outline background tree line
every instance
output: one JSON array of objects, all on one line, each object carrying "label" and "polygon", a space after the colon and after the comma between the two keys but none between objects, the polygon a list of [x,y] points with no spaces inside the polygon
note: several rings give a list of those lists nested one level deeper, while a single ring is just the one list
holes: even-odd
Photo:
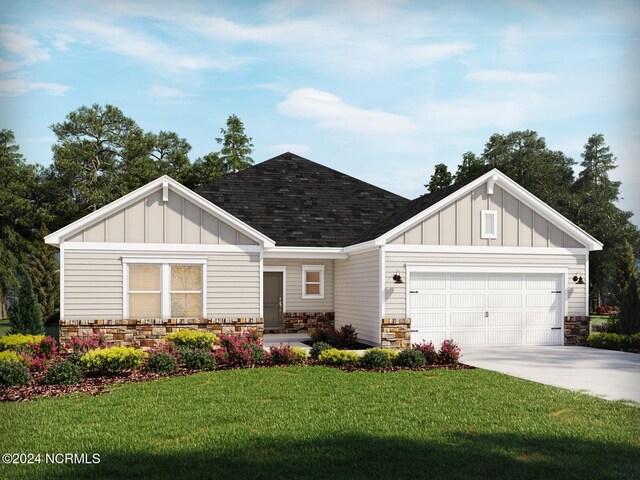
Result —
[{"label": "background tree line", "polygon": [[575,177],[573,167],[578,163],[561,152],[549,149],[544,138],[534,131],[526,130],[491,136],[482,153],[478,155],[469,151],[464,153],[454,175],[445,164],[437,164],[426,187],[431,192],[480,175],[492,169],[497,168],[604,244],[603,251],[591,252],[588,277],[592,305],[605,301],[620,306],[631,281],[636,282],[638,275],[636,259],[640,253],[640,234],[638,228],[631,222],[632,212],[620,210],[615,203],[619,198],[621,182],[610,180],[609,173],[617,167],[616,160],[602,134],[595,134],[589,137],[582,153],[579,174]]},{"label": "background tree line", "polygon": [[191,147],[187,140],[171,131],[145,132],[116,106],[95,104],[89,107],[83,106],[68,114],[65,120],[50,126],[56,137],[56,142],[52,147],[52,163],[47,167],[27,163],[21,154],[12,131],[6,129],[0,130],[0,318],[6,318],[6,298],[17,291],[22,279],[30,277],[44,319],[54,317],[59,310],[59,285],[57,249],[43,243],[45,236],[164,174],[168,175],[190,188],[195,188],[252,165],[251,155],[253,148],[252,139],[246,135],[242,121],[235,115],[229,116],[216,141],[219,148],[191,162],[189,158]]}]

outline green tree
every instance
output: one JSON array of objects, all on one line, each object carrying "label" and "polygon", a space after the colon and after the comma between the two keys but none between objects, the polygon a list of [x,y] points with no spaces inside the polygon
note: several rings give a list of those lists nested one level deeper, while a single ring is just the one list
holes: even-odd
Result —
[{"label": "green tree", "polygon": [[34,292],[32,282],[28,275],[25,275],[21,285],[15,302],[10,309],[10,317],[11,333],[34,334],[44,334],[44,325],[41,310]]},{"label": "green tree", "polygon": [[219,155],[227,173],[231,173],[239,171],[253,165],[253,160],[250,155],[252,154],[253,150],[252,138],[246,135],[243,123],[237,115],[230,115],[226,122],[226,129],[222,128],[221,131],[222,137],[215,139],[222,146]]},{"label": "green tree", "polygon": [[443,188],[447,187],[451,185],[453,180],[452,174],[449,171],[447,165],[440,163],[435,166],[434,174],[430,178],[430,182],[424,187],[427,187],[429,192],[432,193]]},{"label": "green tree", "polygon": [[182,183],[186,182],[190,176],[192,167],[188,155],[191,149],[191,145],[184,138],[180,138],[176,132],[161,131],[157,134],[152,134],[153,142],[153,147],[150,153],[151,158],[158,164],[160,171],[165,174]]},{"label": "green tree", "polygon": [[226,168],[218,153],[213,152],[203,156],[203,157],[196,159],[192,166],[189,178],[185,184],[188,187],[193,189],[198,188],[224,177],[227,173]]},{"label": "green tree", "polygon": [[485,160],[481,157],[476,155],[470,151],[466,151],[462,157],[462,161],[458,166],[455,176],[455,181],[460,182],[471,178],[475,178],[487,172],[489,168]]},{"label": "green tree", "polygon": [[613,260],[611,297],[614,305],[621,305],[631,280],[638,277],[636,258],[632,245],[625,239],[616,249],[612,254]]},{"label": "green tree", "polygon": [[35,294],[36,294],[43,318],[46,320],[53,316],[59,309],[59,264],[57,258],[57,249],[44,243],[44,237],[49,233],[44,225],[39,231],[36,238],[31,242],[29,250],[28,259],[25,269],[32,280]]},{"label": "green tree", "polygon": [[35,167],[27,165],[16,144],[14,134],[10,130],[4,129],[0,131],[0,317],[6,318],[6,302],[8,294],[19,284],[18,277],[20,265],[24,262],[29,240],[32,234],[32,227],[34,215],[34,208],[32,198],[33,193],[36,189],[37,176]]},{"label": "green tree", "polygon": [[640,301],[637,281],[637,277],[635,276],[631,278],[631,279],[627,287],[621,304],[620,315],[618,322],[618,326],[621,333],[634,334],[640,332]]}]

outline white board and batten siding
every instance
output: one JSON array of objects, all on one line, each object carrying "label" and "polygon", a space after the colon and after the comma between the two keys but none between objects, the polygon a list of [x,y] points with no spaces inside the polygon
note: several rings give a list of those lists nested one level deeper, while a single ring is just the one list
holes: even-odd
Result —
[{"label": "white board and batten siding", "polygon": [[[333,260],[299,260],[277,259],[264,259],[264,267],[286,267],[286,283],[285,287],[286,295],[286,312],[294,313],[299,312],[334,312],[334,265]],[[324,265],[324,298],[302,298],[302,265]]]},{"label": "white board and batten siding", "polygon": [[380,344],[380,329],[381,321],[379,308],[380,274],[379,251],[375,250],[350,255],[347,260],[335,260],[335,318],[336,328],[349,324],[355,327],[359,339],[367,343]]},{"label": "white board and batten siding", "polygon": [[[125,295],[123,283],[123,257],[140,256],[139,252],[120,251],[78,250],[68,249],[64,252],[65,257],[64,294],[64,318],[70,320],[123,319],[123,295]],[[197,252],[193,256],[206,258],[207,317],[218,318],[260,317],[260,257],[258,252],[235,252],[207,253]],[[147,251],[143,255],[160,259],[171,255],[161,251]]]}]

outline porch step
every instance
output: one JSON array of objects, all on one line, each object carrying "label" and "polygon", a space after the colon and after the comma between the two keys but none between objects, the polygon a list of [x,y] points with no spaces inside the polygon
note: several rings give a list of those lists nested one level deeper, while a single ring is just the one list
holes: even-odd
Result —
[{"label": "porch step", "polygon": [[293,347],[298,347],[308,349],[312,348],[302,342],[311,340],[307,333],[291,334],[272,334],[264,333],[264,347],[266,351],[272,346],[280,346],[280,344],[287,345],[287,344]]}]

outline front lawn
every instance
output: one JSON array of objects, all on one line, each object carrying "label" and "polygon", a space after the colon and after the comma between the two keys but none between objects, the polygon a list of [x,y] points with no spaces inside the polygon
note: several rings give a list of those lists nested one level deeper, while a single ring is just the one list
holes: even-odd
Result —
[{"label": "front lawn", "polygon": [[[30,479],[107,478],[306,478],[490,478],[495,479],[640,478],[640,409],[617,402],[611,402],[482,370],[373,372],[347,372],[327,367],[280,367],[211,372],[144,383],[113,386],[108,394],[93,397],[77,394],[22,403],[0,403],[0,453],[42,453],[43,463],[34,465],[0,465],[0,478]],[[44,453],[100,453],[99,465],[44,464]]]}]

